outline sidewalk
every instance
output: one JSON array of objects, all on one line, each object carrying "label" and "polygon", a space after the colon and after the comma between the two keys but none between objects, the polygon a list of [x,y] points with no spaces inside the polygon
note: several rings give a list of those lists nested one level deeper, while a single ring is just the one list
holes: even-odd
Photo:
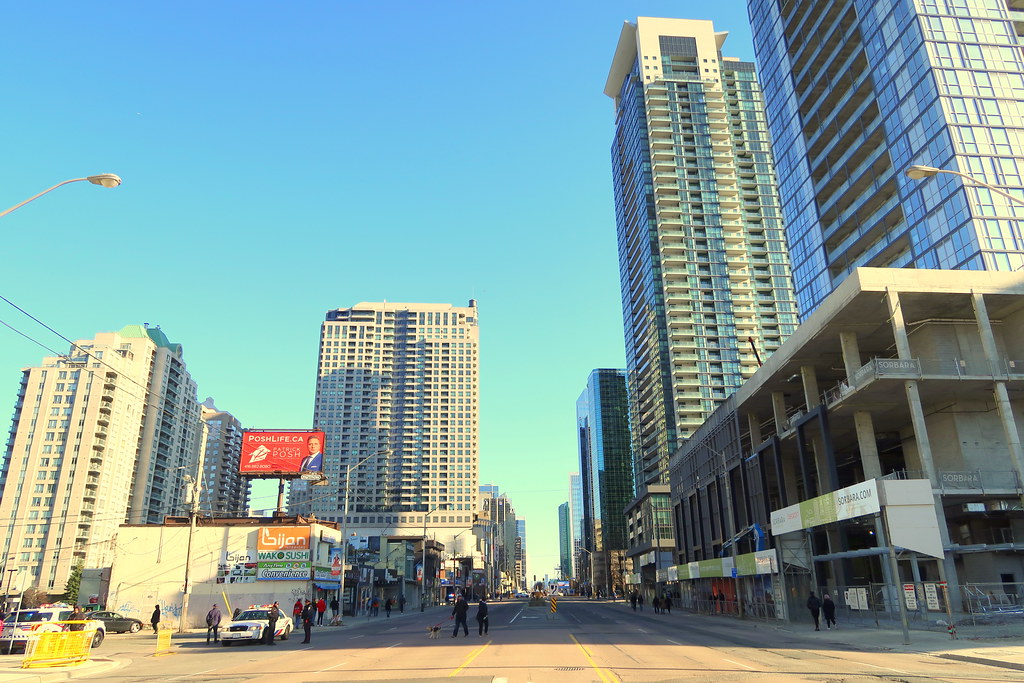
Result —
[{"label": "sidewalk", "polygon": [[92,658],[87,662],[73,666],[29,669],[21,669],[21,663],[22,659],[21,655],[5,655],[0,655],[0,683],[51,683],[59,681],[65,681],[82,677],[98,676],[123,666],[127,663],[114,658],[98,656]]}]

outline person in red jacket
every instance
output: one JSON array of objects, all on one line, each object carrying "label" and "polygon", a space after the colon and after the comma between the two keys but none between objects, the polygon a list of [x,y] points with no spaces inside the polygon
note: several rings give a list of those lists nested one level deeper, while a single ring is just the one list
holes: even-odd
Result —
[{"label": "person in red jacket", "polygon": [[316,603],[317,617],[317,625],[322,627],[325,612],[327,606],[325,601],[322,596]]},{"label": "person in red jacket", "polygon": [[297,599],[293,607],[293,619],[295,628],[301,627],[301,616],[303,609],[303,605],[301,599]]}]

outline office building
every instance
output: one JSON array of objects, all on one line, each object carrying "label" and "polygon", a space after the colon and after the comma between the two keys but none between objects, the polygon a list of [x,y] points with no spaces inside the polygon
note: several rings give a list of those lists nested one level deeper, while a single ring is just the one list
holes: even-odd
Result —
[{"label": "office building", "polygon": [[583,540],[583,523],[584,511],[582,477],[579,473],[569,473],[569,521],[572,564],[572,579],[590,581],[589,560]]},{"label": "office building", "polygon": [[231,413],[217,409],[211,396],[201,404],[202,417],[205,433],[205,448],[203,459],[200,498],[200,514],[218,517],[237,517],[247,515],[250,484],[248,479],[241,476],[239,470],[242,442],[242,425]]},{"label": "office building", "polygon": [[29,585],[47,591],[62,590],[73,566],[104,567],[111,563],[119,525],[161,523],[164,516],[184,513],[185,476],[196,471],[201,444],[200,415],[195,383],[185,367],[181,344],[172,343],[159,328],[130,324],[119,331],[96,334],[96,338],[76,341],[65,355],[44,358],[40,366],[23,369],[0,481],[0,520],[6,554],[5,571],[25,570],[32,576]]},{"label": "office building", "polygon": [[569,579],[572,575],[573,570],[572,565],[572,542],[570,528],[570,521],[569,502],[564,502],[558,506],[559,551],[559,567],[561,579]]},{"label": "office building", "polygon": [[[625,512],[634,496],[630,447],[629,413],[625,371],[616,369],[599,369],[592,371],[576,405],[579,456],[584,505],[582,521],[585,547],[594,554],[594,586],[605,595],[610,594],[613,587],[612,574],[613,565],[621,575],[620,560],[628,547]],[[625,590],[619,575],[618,591]]]},{"label": "office building", "polygon": [[[1024,577],[1024,522],[1021,518],[1021,497],[1024,492],[1024,450],[1021,443],[1024,377],[1024,307],[1024,278],[1015,273],[859,268],[841,283],[760,371],[740,388],[671,459],[671,497],[680,540],[678,561],[665,570],[663,580],[676,581],[683,608],[697,608],[709,593],[722,595],[734,614],[739,600],[747,614],[805,621],[808,589],[844,596],[909,592],[930,596],[919,605],[927,619],[942,619],[946,608],[934,596],[948,595],[953,611],[1001,609]],[[852,610],[878,610],[898,619],[896,601],[852,602]],[[902,550],[890,561],[887,542]]]},{"label": "office building", "polygon": [[753,64],[723,55],[726,32],[716,32],[712,22],[642,17],[622,27],[604,92],[614,101],[614,136],[611,151],[625,341],[636,502],[628,519],[635,545],[629,551],[636,570],[646,563],[651,580],[660,555],[672,546],[653,521],[668,509],[668,462],[670,454],[794,331],[797,320],[767,127],[764,121],[761,89]]},{"label": "office building", "polygon": [[307,512],[331,521],[343,521],[347,490],[348,508],[347,530],[359,536],[424,536],[447,545],[461,532],[472,528],[477,505],[478,467],[478,363],[479,335],[476,301],[465,307],[424,303],[360,303],[352,307],[328,311],[321,328],[313,428],[325,431],[325,486],[310,486],[300,480],[292,483],[290,498],[291,512]]},{"label": "office building", "polygon": [[516,545],[515,554],[517,581],[518,581],[517,590],[526,590],[527,575],[526,534],[526,519],[516,519]]},{"label": "office building", "polygon": [[943,174],[920,181],[905,176],[910,165],[922,165],[965,173],[1024,198],[1024,163],[1019,154],[1024,145],[1024,61],[1017,29],[1024,26],[1017,3],[1000,0],[863,3],[850,0],[809,0],[805,2],[749,0],[748,5],[776,161],[796,292],[801,315],[805,317],[858,266],[1011,271],[1024,267],[1024,244],[1020,228],[1024,207],[959,177]]}]

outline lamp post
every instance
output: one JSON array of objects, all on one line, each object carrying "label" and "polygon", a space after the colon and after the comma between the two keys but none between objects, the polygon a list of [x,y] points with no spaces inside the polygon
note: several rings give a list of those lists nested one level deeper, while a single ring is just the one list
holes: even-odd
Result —
[{"label": "lamp post", "polygon": [[[345,489],[341,530],[341,537],[343,548],[342,564],[339,587],[340,609],[338,624],[342,626],[344,615],[345,589],[347,561],[348,536],[347,532],[348,528],[349,498],[350,488],[349,481],[351,472],[370,459],[378,456],[387,454],[390,450],[384,450],[372,454],[345,469]],[[353,617],[355,614],[355,604],[353,600]]]},{"label": "lamp post", "polygon": [[593,552],[586,548],[578,545],[577,550],[582,551],[587,553],[590,559],[589,576],[588,575],[589,593],[588,598],[592,598],[594,593],[594,556]]},{"label": "lamp post", "polygon": [[916,180],[920,180],[931,177],[937,174],[945,174],[954,175],[970,181],[977,186],[984,187],[1010,200],[1019,204],[1024,204],[1024,200],[1013,195],[998,187],[961,172],[920,165],[912,165],[905,170],[905,175],[909,178]]},{"label": "lamp post", "polygon": [[120,177],[114,174],[107,173],[102,174],[66,180],[51,187],[7,209],[0,213],[1,217],[42,196],[57,188],[70,183],[76,182],[85,181],[108,188],[112,188],[120,185],[122,181]]},{"label": "lamp post", "polygon": [[427,550],[426,546],[427,538],[427,521],[430,514],[440,509],[447,509],[448,504],[440,504],[427,512],[424,516],[422,542],[422,560],[421,579],[420,602],[421,612],[425,611],[425,583],[427,571]]}]

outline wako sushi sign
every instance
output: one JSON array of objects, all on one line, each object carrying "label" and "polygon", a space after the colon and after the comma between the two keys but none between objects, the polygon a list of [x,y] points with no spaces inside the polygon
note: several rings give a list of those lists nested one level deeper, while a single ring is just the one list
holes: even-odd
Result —
[{"label": "wako sushi sign", "polygon": [[258,564],[257,569],[257,580],[309,580],[311,563],[310,552],[310,529],[291,527],[260,527],[258,532],[257,547]]}]

